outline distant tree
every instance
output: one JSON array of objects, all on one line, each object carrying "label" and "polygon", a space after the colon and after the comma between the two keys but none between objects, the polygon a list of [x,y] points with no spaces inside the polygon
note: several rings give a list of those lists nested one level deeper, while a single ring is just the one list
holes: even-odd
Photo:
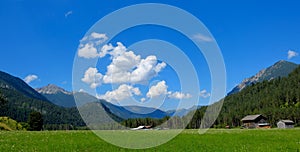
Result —
[{"label": "distant tree", "polygon": [[27,130],[29,130],[30,127],[28,123],[26,122],[20,122],[21,126]]},{"label": "distant tree", "polygon": [[34,131],[41,131],[43,126],[43,121],[42,114],[39,112],[33,111],[35,112],[31,112],[29,118],[29,130]]},{"label": "distant tree", "polygon": [[0,93],[0,107],[2,107],[7,103],[7,99]]}]

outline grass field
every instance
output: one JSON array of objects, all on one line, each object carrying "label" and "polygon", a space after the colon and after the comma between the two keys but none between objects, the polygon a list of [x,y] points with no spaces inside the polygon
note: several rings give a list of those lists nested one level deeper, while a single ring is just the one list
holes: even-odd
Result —
[{"label": "grass field", "polygon": [[[88,151],[106,151],[110,152],[115,151],[164,151],[168,152],[173,151],[183,151],[187,152],[192,151],[239,151],[300,151],[300,129],[282,130],[275,129],[261,130],[250,130],[230,129],[232,130],[210,129],[207,133],[200,135],[198,134],[197,130],[186,130],[172,140],[167,143],[157,147],[143,150],[131,150],[117,147],[102,140],[91,131],[56,131],[32,132],[18,131],[12,132],[6,131],[0,132],[0,152],[13,151]],[[158,131],[141,131],[137,133],[157,134]],[[163,134],[171,131],[159,131],[159,134]]]}]

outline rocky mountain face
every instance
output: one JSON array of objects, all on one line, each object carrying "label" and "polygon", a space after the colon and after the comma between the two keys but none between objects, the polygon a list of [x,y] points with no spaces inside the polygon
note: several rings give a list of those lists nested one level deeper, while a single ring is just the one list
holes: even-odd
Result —
[{"label": "rocky mountain face", "polygon": [[[77,105],[80,106],[84,104],[89,102],[93,102],[98,100],[97,98],[84,92],[73,92],[67,91],[64,89],[55,85],[51,84],[41,88],[37,88],[36,91],[37,91],[44,96],[50,101],[55,104],[64,107],[75,107],[77,101]],[[78,100],[75,102],[74,96]]]},{"label": "rocky mountain face", "polygon": [[65,90],[64,89],[52,84],[50,84],[44,87],[35,89],[37,91],[41,94],[53,94],[62,93],[71,95],[72,93]]},{"label": "rocky mountain face", "polygon": [[278,62],[277,62],[273,65],[267,68],[260,71],[255,75],[249,78],[245,79],[238,85],[232,89],[233,90],[229,92],[228,95],[234,94],[241,91],[242,90],[247,87],[258,82],[261,82],[265,80],[271,80],[275,78],[282,77],[286,77],[294,70],[298,67],[298,65],[294,63],[282,60]]}]

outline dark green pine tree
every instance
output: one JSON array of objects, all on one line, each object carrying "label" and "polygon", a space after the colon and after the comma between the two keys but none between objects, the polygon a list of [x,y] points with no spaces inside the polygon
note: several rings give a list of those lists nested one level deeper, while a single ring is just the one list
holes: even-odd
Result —
[{"label": "dark green pine tree", "polygon": [[0,107],[4,106],[7,102],[7,99],[3,96],[1,92],[0,93]]},{"label": "dark green pine tree", "polygon": [[29,118],[29,130],[32,131],[41,131],[43,127],[43,121],[42,114],[39,112],[33,111],[35,112],[31,112]]}]

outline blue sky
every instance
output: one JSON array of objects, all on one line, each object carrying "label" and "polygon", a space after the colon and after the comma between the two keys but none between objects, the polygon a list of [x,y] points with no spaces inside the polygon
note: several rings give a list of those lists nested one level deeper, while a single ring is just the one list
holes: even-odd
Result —
[{"label": "blue sky", "polygon": [[[162,3],[176,6],[189,12],[198,18],[204,23],[216,40],[222,52],[226,66],[227,76],[227,91],[231,90],[233,87],[245,78],[255,74],[258,71],[271,65],[279,60],[287,60],[300,64],[300,58],[298,55],[288,59],[288,50],[300,54],[300,11],[298,8],[300,4],[297,0],[285,1],[203,1],[125,1],[118,0],[114,1],[82,1],[54,0],[50,1],[26,0],[4,0],[0,2],[0,17],[1,21],[0,28],[1,35],[0,40],[1,44],[0,70],[7,72],[17,77],[24,78],[29,75],[35,75],[39,78],[29,84],[33,87],[40,87],[52,83],[71,91],[72,85],[72,70],[74,58],[81,40],[89,29],[100,19],[106,15],[125,6],[142,3]],[[145,39],[155,38],[171,42],[177,45],[178,47],[192,50],[193,46],[182,37],[179,42],[177,39],[180,35],[169,29],[155,26],[142,26],[131,29],[125,31],[111,41],[115,47],[116,42],[121,42],[127,47],[136,42]],[[209,93],[211,88],[207,65],[202,55],[193,58],[201,67],[196,71],[201,74],[201,91],[205,89]],[[98,63],[98,69],[104,73],[109,60]],[[175,81],[171,79],[167,81],[170,91],[176,92],[179,89],[170,82]],[[154,80],[165,77],[163,73],[158,75]],[[148,88],[141,89],[143,94],[146,94]],[[100,88],[100,92],[104,93],[108,87],[106,87],[103,92]]]}]

